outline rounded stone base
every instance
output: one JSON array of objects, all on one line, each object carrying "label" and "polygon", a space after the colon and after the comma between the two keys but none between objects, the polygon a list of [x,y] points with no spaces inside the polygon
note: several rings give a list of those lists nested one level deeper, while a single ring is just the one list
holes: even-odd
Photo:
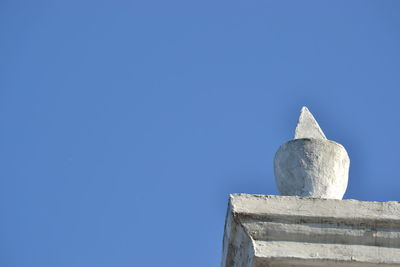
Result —
[{"label": "rounded stone base", "polygon": [[302,138],[289,141],[281,145],[275,155],[274,162],[274,168],[276,183],[279,190],[282,195],[303,196],[321,198],[342,199],[347,187],[350,160],[346,151],[343,146],[331,140]]}]

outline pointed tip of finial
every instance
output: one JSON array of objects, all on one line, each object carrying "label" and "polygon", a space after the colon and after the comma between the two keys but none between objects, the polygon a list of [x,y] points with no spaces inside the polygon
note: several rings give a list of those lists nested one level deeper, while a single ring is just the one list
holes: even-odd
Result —
[{"label": "pointed tip of finial", "polygon": [[303,112],[307,112],[305,111],[309,112],[308,108],[305,106],[304,105],[301,109],[301,113]]},{"label": "pointed tip of finial", "polygon": [[317,122],[307,107],[303,106],[301,110],[297,126],[296,127],[294,139],[307,138],[323,139],[327,139]]}]

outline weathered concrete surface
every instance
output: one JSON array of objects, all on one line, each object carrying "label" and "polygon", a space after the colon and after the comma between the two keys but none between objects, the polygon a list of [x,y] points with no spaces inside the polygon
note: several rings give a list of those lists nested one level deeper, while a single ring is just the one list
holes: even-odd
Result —
[{"label": "weathered concrete surface", "polygon": [[319,198],[325,198],[342,199],[347,187],[350,160],[346,151],[343,146],[333,141],[320,139],[296,139],[285,143],[281,146],[275,155],[274,162],[274,170],[277,187],[282,195],[301,196],[307,196]]},{"label": "weathered concrete surface", "polygon": [[308,138],[321,139],[327,139],[325,135],[317,122],[314,117],[308,109],[307,107],[303,107],[301,110],[297,126],[296,126],[294,139]]},{"label": "weathered concrete surface", "polygon": [[222,267],[258,267],[281,266],[346,266],[357,267],[400,266],[400,202],[370,202],[351,200],[341,200],[278,196],[269,196],[237,194],[230,196],[228,211],[225,226],[222,263]]},{"label": "weathered concrete surface", "polygon": [[274,162],[274,170],[277,187],[282,195],[301,196],[306,196],[320,198],[325,198],[342,199],[347,187],[350,162],[347,152],[343,146],[333,141],[327,140],[324,134],[313,116],[306,107],[303,106],[295,132],[295,139],[282,144],[275,155]]}]

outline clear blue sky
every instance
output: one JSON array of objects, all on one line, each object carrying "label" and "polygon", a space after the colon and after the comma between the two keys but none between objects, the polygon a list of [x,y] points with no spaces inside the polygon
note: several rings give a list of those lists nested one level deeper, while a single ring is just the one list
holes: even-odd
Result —
[{"label": "clear blue sky", "polygon": [[300,107],[307,105],[328,137],[343,144],[351,157],[350,181],[345,198],[383,201],[400,199],[399,159],[400,143],[400,1],[65,1],[21,1],[1,0],[0,8],[0,267],[106,267],[151,266],[192,267],[219,266],[225,215],[229,193],[277,194],[271,161],[280,144],[292,138]]}]

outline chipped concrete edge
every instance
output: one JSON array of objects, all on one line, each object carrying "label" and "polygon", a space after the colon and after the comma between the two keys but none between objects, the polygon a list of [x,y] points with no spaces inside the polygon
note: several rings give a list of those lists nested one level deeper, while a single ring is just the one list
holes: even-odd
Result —
[{"label": "chipped concrete edge", "polygon": [[[273,240],[268,240],[268,233],[272,234],[273,229],[267,229],[264,222],[279,222],[291,226],[287,229],[289,236],[293,230],[298,231],[300,225],[316,223],[324,227],[328,225],[329,231],[322,230],[322,236],[332,234],[332,229],[337,235],[336,227],[347,236],[345,227],[354,227],[369,228],[384,227],[396,235],[400,230],[400,202],[396,201],[383,202],[371,201],[321,199],[312,198],[264,195],[232,194],[229,198],[229,203],[226,217],[221,267],[245,267],[268,266],[265,262],[280,261],[292,264],[296,261],[303,262],[311,261],[331,264],[340,260],[344,266],[400,266],[400,258],[394,255],[400,254],[400,249],[396,240],[393,247],[383,247],[375,245],[346,244],[317,241],[309,243],[298,240],[286,241],[284,236],[275,235]],[[354,250],[350,256],[339,253],[329,254],[332,248],[348,251]],[[252,230],[265,232],[264,241],[253,237]],[[318,257],[308,255],[313,249],[320,250]],[[308,252],[303,255],[301,251]],[[348,224],[343,228],[343,224]]]}]

